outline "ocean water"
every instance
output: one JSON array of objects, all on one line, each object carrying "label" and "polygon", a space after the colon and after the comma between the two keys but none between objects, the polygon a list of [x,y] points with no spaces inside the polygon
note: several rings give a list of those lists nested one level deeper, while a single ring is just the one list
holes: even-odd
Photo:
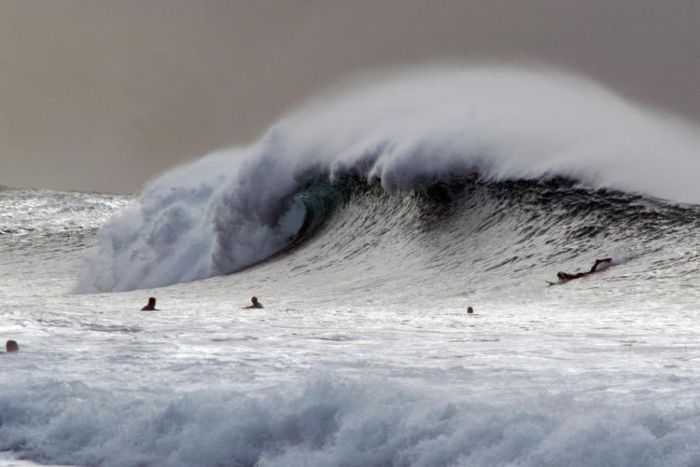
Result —
[{"label": "ocean water", "polygon": [[[219,466],[487,466],[491,465],[654,466],[700,466],[700,183],[700,133],[696,125],[635,105],[596,84],[556,71],[494,67],[423,70],[327,93],[277,123],[254,145],[217,152],[151,180],[139,196],[0,189],[0,338],[17,340],[21,351],[0,356],[0,465]],[[586,271],[602,257],[613,257],[613,267],[568,283],[550,286],[558,271]],[[157,311],[139,311],[149,296],[157,297]],[[242,309],[255,294],[266,308]]]}]

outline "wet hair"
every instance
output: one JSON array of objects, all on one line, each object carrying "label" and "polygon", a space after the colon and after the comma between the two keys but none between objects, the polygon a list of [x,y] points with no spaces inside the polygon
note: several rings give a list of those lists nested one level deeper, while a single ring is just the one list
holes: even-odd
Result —
[{"label": "wet hair", "polygon": [[6,343],[6,350],[8,353],[13,352],[17,352],[19,349],[18,343],[16,341],[12,340],[7,340]]}]

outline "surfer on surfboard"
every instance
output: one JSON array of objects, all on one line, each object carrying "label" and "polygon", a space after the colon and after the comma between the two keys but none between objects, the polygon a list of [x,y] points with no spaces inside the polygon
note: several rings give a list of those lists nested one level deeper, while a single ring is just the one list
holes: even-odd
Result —
[{"label": "surfer on surfboard", "polygon": [[571,274],[563,272],[558,272],[557,276],[560,282],[565,282],[587,276],[594,273],[603,271],[612,265],[612,258],[608,257],[601,259],[597,259],[594,264],[590,271]]}]

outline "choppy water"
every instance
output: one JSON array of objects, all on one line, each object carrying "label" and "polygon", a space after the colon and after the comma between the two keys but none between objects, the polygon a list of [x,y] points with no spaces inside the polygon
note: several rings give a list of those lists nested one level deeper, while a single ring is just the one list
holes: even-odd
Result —
[{"label": "choppy water", "polygon": [[[487,145],[521,126],[500,125],[476,146],[505,158],[477,164],[451,130],[435,133],[437,126],[407,142],[402,129],[442,120],[434,116],[383,129],[384,144],[345,121],[336,124],[359,142],[355,153],[335,158],[332,144],[323,144],[323,156],[310,156],[327,128],[317,134],[298,122],[273,131],[256,147],[215,155],[154,180],[139,198],[29,190],[0,190],[0,337],[19,341],[21,352],[0,356],[0,449],[8,456],[42,463],[88,465],[317,465],[586,465],[671,466],[700,465],[700,324],[699,210],[692,186],[678,199],[661,182],[601,175],[596,161],[552,154],[527,174],[507,159],[510,144]],[[559,271],[580,272],[605,255],[614,257],[611,269],[563,285],[547,286]],[[660,141],[681,134],[634,112],[631,125],[652,125]],[[589,98],[590,88],[562,79],[559,90]],[[461,160],[436,151],[435,141],[450,143]],[[157,296],[159,312],[140,312],[148,296]],[[530,150],[562,146],[561,121],[557,137]],[[263,310],[242,310],[253,294],[266,306]],[[537,77],[514,74],[505,82],[532,83]],[[528,126],[520,141],[542,136]],[[636,164],[614,160],[610,166],[627,165],[626,177]],[[665,161],[670,165],[688,162],[671,154]],[[312,112],[299,121],[327,121]],[[673,147],[693,147],[694,135]],[[389,89],[416,88],[415,80]]]}]

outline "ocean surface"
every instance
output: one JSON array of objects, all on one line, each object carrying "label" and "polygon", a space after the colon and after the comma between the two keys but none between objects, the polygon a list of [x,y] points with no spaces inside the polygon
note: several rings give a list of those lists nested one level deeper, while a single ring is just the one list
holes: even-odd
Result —
[{"label": "ocean surface", "polygon": [[[696,125],[629,102],[595,83],[550,70],[482,66],[474,69],[441,68],[385,77],[369,84],[348,83],[327,92],[278,122],[254,144],[213,153],[152,180],[138,196],[17,189],[0,189],[0,340],[16,339],[20,352],[0,355],[0,465],[233,466],[700,466],[700,131]],[[570,282],[552,285],[558,272],[589,271],[596,259],[612,257],[612,267]],[[157,311],[140,311],[150,295],[157,298]],[[265,309],[243,309],[256,295]]]}]

